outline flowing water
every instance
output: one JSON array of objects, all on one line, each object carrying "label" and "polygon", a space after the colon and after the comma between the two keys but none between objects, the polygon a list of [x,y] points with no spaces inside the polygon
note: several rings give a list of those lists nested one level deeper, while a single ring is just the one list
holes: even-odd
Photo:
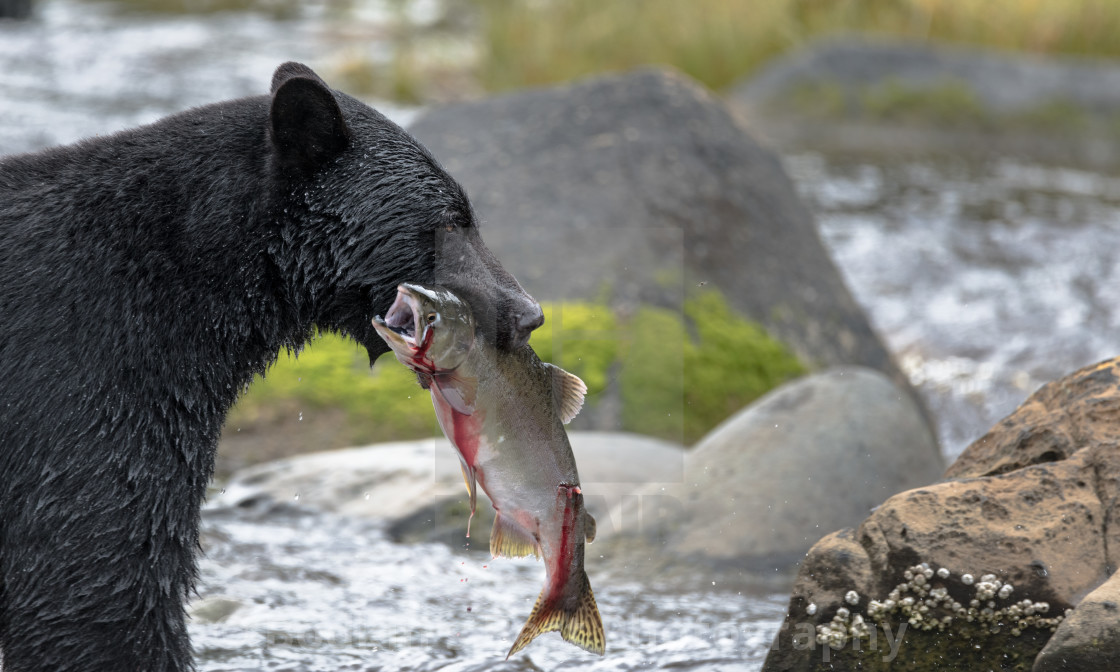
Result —
[{"label": "flowing water", "polygon": [[[1003,160],[965,162],[864,159],[801,152],[786,157],[788,169],[819,218],[822,234],[857,297],[935,413],[947,456],[953,456],[1042,383],[1117,352],[1113,336],[1120,324],[1120,290],[1113,250],[1120,249],[1120,178],[1088,172]],[[608,655],[600,660],[546,635],[508,663],[502,659],[542,586],[544,570],[538,562],[501,560],[441,545],[393,543],[378,523],[277,506],[264,511],[210,508],[204,517],[205,555],[199,591],[204,601],[224,599],[239,607],[223,621],[192,623],[200,670],[498,670],[591,669],[758,670],[785,608],[785,595],[729,587],[722,579],[702,588],[639,584],[622,575],[597,573],[592,545],[588,564],[608,633]],[[41,0],[32,22],[0,22],[0,154],[27,151],[144,123],[187,107],[264,91],[275,65],[289,59],[325,64],[356,48],[369,59],[385,59],[386,45],[374,39],[391,2],[347,2],[345,13],[326,2],[300,4],[285,18],[249,13],[180,16],[128,14],[111,3]],[[411,111],[379,104],[389,115],[406,124]]]},{"label": "flowing water", "polygon": [[201,670],[299,670],[331,672],[338,670],[644,670],[665,669],[722,672],[759,669],[787,605],[785,595],[731,591],[716,585],[709,590],[676,591],[672,585],[640,585],[595,571],[594,546],[588,547],[588,566],[608,635],[608,655],[602,658],[584,653],[553,634],[542,636],[510,661],[503,660],[545,581],[542,563],[531,560],[490,559],[488,552],[456,550],[441,544],[403,545],[390,541],[380,526],[368,521],[320,515],[281,505],[259,514],[227,509],[208,512],[203,529],[206,552],[200,591],[204,598],[228,598],[242,605],[223,623],[192,625],[192,636]]},{"label": "flowing water", "polygon": [[818,219],[822,235],[853,291],[912,381],[922,391],[937,419],[944,451],[950,460],[1041,385],[1097,361],[1120,355],[1116,334],[1120,328],[1120,272],[1115,253],[1120,247],[1120,177],[1004,159],[964,161],[883,161],[803,153],[787,157],[786,165]]}]

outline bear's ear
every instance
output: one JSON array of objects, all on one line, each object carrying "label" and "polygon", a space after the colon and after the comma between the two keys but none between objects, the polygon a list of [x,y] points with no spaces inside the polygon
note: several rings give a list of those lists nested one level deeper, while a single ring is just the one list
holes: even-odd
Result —
[{"label": "bear's ear", "polygon": [[308,67],[298,63],[285,63],[276,70],[272,81],[271,124],[271,139],[282,164],[287,167],[311,170],[344,149],[349,143],[350,135],[337,102],[327,85]]}]

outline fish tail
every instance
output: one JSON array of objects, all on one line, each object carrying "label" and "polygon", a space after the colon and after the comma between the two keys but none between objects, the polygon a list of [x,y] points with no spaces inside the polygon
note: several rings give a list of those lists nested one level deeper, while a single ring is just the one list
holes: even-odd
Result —
[{"label": "fish tail", "polygon": [[592,653],[603,655],[605,651],[605,636],[602,622],[587,575],[581,570],[578,580],[580,584],[574,606],[561,604],[564,600],[551,599],[547,585],[541,593],[527,621],[507,655],[507,659],[526,646],[539,635],[551,631],[559,631],[563,639]]}]

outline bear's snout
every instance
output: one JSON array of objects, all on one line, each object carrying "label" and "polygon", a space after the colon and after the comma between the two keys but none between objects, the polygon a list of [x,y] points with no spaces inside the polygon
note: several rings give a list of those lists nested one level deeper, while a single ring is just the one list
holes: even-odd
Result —
[{"label": "bear's snout", "polygon": [[520,313],[516,315],[513,321],[513,333],[511,334],[510,343],[514,349],[524,346],[529,340],[532,332],[544,324],[545,318],[543,312],[537,303],[533,302],[531,306],[525,308]]}]

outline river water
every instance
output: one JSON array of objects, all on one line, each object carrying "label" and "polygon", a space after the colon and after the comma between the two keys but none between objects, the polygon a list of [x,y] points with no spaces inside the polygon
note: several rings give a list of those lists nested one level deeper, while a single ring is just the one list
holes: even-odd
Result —
[{"label": "river water", "polygon": [[[855,158],[800,151],[785,157],[788,170],[819,220],[822,235],[854,293],[936,415],[946,456],[950,458],[1044,382],[1117,353],[1113,338],[1120,324],[1120,291],[1113,251],[1120,248],[1120,178],[1085,171],[1009,160],[967,161]],[[714,579],[711,588],[637,585],[622,575],[597,573],[593,551],[587,562],[608,633],[608,656],[599,660],[546,635],[508,663],[502,658],[541,588],[544,574],[539,562],[491,561],[487,555],[433,544],[394,544],[376,522],[317,514],[282,504],[265,510],[209,509],[204,517],[201,599],[225,599],[240,607],[220,623],[197,621],[191,626],[200,670],[505,670],[590,669],[756,670],[764,658],[785,607],[785,595]],[[26,151],[140,124],[193,105],[264,92],[274,67],[285,59],[328,64],[346,49],[361,49],[370,59],[384,58],[384,46],[369,38],[387,15],[387,2],[348,2],[346,13],[327,3],[302,3],[288,19],[245,13],[181,16],[123,14],[113,3],[41,0],[31,23],[0,23],[0,154]],[[406,108],[377,105],[403,124],[413,113]]]},{"label": "river water", "polygon": [[785,157],[788,170],[817,216],[822,235],[854,293],[912,381],[924,395],[937,419],[944,454],[951,459],[1040,386],[1088,364],[1120,355],[1116,334],[1120,328],[1120,272],[1115,255],[1120,246],[1120,177],[1001,158],[967,161],[870,159],[801,153]]}]

